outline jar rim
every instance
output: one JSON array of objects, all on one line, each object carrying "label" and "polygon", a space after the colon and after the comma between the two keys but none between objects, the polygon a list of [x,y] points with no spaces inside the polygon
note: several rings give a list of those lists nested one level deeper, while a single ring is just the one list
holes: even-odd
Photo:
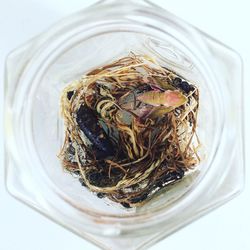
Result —
[{"label": "jar rim", "polygon": [[[93,14],[100,14],[100,10],[99,8],[103,2],[91,8],[72,16],[56,25],[45,34],[38,38],[41,42],[39,42],[39,48],[26,66],[24,73],[20,79],[25,79],[27,76],[27,71],[32,72],[38,79],[42,69],[41,65],[46,58],[48,64],[49,53],[54,50],[54,52],[50,55],[54,56],[55,48],[59,49],[60,45],[65,39],[66,34],[69,38],[75,31],[77,34],[77,27],[85,26],[86,30],[90,31],[94,28],[96,33],[97,29],[96,23],[89,21],[87,23],[85,14],[89,17]],[[189,44],[194,43],[192,47],[196,47],[195,51],[200,53],[202,55],[209,56],[210,53],[200,37],[200,35],[196,29],[187,25],[173,15],[163,10],[148,8],[144,6],[139,9],[128,4],[129,10],[136,8],[136,14],[140,13],[141,17],[148,18],[145,26],[149,25],[149,20],[156,20],[163,25],[167,26],[167,22],[171,22],[174,26],[176,30],[185,32],[188,36]],[[46,192],[51,192],[52,189],[55,193],[55,194],[79,212],[94,218],[101,218],[102,222],[112,224],[116,218],[122,224],[124,219],[125,219],[135,223],[134,219],[142,220],[137,226],[142,229],[148,222],[143,221],[145,215],[149,216],[148,212],[125,215],[120,216],[116,215],[104,214],[90,210],[86,210],[82,207],[76,206],[59,190],[47,178],[43,172],[39,171],[37,172],[43,176],[48,189]],[[203,181],[205,177],[203,174],[203,178],[199,178],[193,185],[192,190],[188,190],[181,198],[177,200],[173,207],[166,209],[168,207],[161,207],[151,215],[150,219],[154,218],[153,224],[162,222],[162,219],[170,218],[176,209],[178,204],[178,210],[180,211],[186,207],[201,195],[203,190],[207,188],[208,183]],[[213,176],[213,170],[211,174],[211,166],[217,156],[223,145],[218,142],[223,136],[223,131],[225,124],[224,120],[221,118],[221,123],[217,125],[217,132],[218,137],[215,143],[213,155],[210,156],[209,166],[207,167],[207,171]],[[213,71],[203,58],[199,58],[201,65],[207,68],[211,77],[209,80],[214,81],[214,85],[218,84],[213,76]],[[30,103],[30,109],[27,109],[25,117],[26,121],[26,125],[25,132],[28,133],[31,128],[30,121],[32,120],[31,113],[27,113],[31,109],[32,103]],[[35,152],[33,146],[32,138],[27,138],[27,155],[31,152]],[[113,11],[118,7],[106,5],[106,11]],[[104,20],[106,27],[113,25],[112,21],[108,20]],[[124,17],[120,15],[120,20],[123,18],[127,20],[126,12],[125,10]],[[217,116],[224,112],[223,109]],[[151,23],[151,28],[155,27]],[[130,14],[130,19],[132,16],[131,11]],[[182,37],[184,34],[178,34]],[[64,29],[64,33],[60,32]],[[36,62],[40,60],[40,64]],[[220,108],[224,108],[223,104]],[[204,186],[200,184],[204,182]],[[132,230],[136,230],[139,228],[135,228]],[[44,50],[47,52],[43,54]],[[20,117],[19,117],[19,119],[25,119]],[[74,29],[71,28],[75,25]],[[203,187],[201,189],[197,187]]]}]

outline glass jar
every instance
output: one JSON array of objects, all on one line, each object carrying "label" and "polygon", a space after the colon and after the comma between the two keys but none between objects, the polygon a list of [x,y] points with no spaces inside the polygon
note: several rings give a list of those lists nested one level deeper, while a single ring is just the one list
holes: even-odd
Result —
[{"label": "glass jar", "polygon": [[[6,178],[7,188],[12,195],[58,223],[104,249],[138,249],[145,248],[231,199],[241,191],[243,186],[244,172],[242,117],[242,65],[241,58],[236,52],[170,13],[149,1],[107,1],[102,1],[59,22],[47,31],[10,53],[6,61],[5,116],[6,165],[7,171]],[[198,133],[202,146],[201,155],[202,161],[198,167],[179,182],[159,194],[141,208],[125,209],[104,199],[99,199],[84,188],[80,186],[78,180],[63,171],[57,156],[63,141],[64,133],[63,122],[60,116],[59,100],[62,89],[71,81],[94,68],[126,55],[131,51],[140,54],[146,54],[156,58],[160,64],[173,70],[199,87],[200,93],[200,106],[198,126]]]}]

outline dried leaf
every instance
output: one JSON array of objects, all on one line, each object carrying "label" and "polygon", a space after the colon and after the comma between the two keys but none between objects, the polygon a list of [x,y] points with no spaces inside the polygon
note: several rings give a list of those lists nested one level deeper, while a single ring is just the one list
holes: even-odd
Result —
[{"label": "dried leaf", "polygon": [[155,78],[155,82],[156,81],[158,86],[163,89],[166,90],[175,90],[175,88],[165,80],[165,81],[158,78]]},{"label": "dried leaf", "polygon": [[152,118],[152,119],[164,116],[165,114],[170,112],[176,108],[174,107],[155,107],[148,115],[148,117]]},{"label": "dried leaf", "polygon": [[137,99],[142,102],[154,106],[176,107],[178,107],[184,104],[187,100],[187,98],[180,92],[176,90],[174,91],[168,90],[164,92],[156,91],[152,91],[146,92],[138,96]]}]

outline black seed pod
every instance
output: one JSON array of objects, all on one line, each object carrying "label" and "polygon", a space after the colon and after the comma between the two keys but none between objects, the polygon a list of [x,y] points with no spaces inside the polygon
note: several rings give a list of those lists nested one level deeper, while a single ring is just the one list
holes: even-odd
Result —
[{"label": "black seed pod", "polygon": [[114,146],[113,146],[111,141],[108,137],[105,132],[99,124],[98,121],[97,117],[91,109],[85,106],[81,105],[77,113],[76,119],[77,123],[78,124],[80,129],[90,141],[93,145],[92,147],[94,152],[97,159],[102,159],[106,158],[115,154],[114,150]]}]

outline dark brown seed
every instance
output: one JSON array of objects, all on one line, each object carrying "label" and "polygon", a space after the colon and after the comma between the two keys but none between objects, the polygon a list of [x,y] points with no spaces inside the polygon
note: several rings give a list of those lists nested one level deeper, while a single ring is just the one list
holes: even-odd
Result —
[{"label": "dark brown seed", "polygon": [[126,208],[131,208],[130,204],[125,202],[121,202],[121,205]]},{"label": "dark brown seed", "polygon": [[146,198],[147,200],[148,194],[149,193],[144,193],[144,194],[138,197],[131,198],[130,201],[132,203],[138,203],[144,201]]},{"label": "dark brown seed", "polygon": [[180,169],[178,171],[170,172],[166,175],[161,178],[156,184],[157,187],[161,188],[165,185],[163,184],[172,183],[174,181],[176,181],[183,178],[184,174],[185,174],[184,170]]},{"label": "dark brown seed", "polygon": [[177,85],[181,84],[182,81],[181,78],[177,77],[173,80],[173,85],[175,86],[179,86]]},{"label": "dark brown seed", "polygon": [[83,178],[79,178],[79,183],[80,181],[81,185],[86,187],[86,185]]},{"label": "dark brown seed", "polygon": [[105,197],[105,193],[103,193],[99,192],[98,194],[97,192],[97,197],[100,198],[104,198]]},{"label": "dark brown seed", "polygon": [[188,82],[184,81],[180,83],[176,86],[179,88],[187,94],[191,91],[191,87]]}]

